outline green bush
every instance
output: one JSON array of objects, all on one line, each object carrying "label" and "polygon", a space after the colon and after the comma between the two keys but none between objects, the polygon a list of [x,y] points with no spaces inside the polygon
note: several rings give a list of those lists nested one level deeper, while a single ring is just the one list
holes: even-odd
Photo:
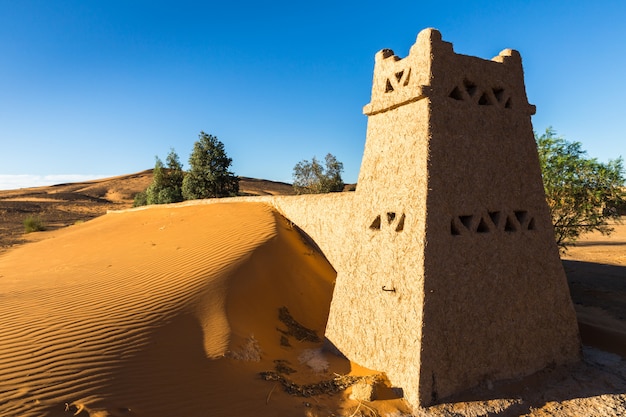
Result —
[{"label": "green bush", "polygon": [[26,218],[23,222],[24,227],[25,229],[25,233],[29,233],[38,231],[42,231],[46,230],[46,228],[42,220],[37,216],[33,216],[31,215]]},{"label": "green bush", "polygon": [[147,205],[147,195],[146,191],[142,191],[138,193],[137,193],[134,198],[133,207],[135,207]]},{"label": "green bush", "polygon": [[343,164],[337,160],[334,155],[328,153],[325,158],[325,167],[314,156],[312,161],[304,160],[297,163],[293,170],[293,188],[297,194],[314,194],[335,192],[339,192],[343,191],[344,185],[341,173],[343,170]]},{"label": "green bush", "polygon": [[548,128],[542,136],[535,134],[547,203],[550,209],[557,244],[562,251],[574,243],[580,235],[595,231],[607,235],[612,232],[611,222],[620,220],[619,208],[626,205],[626,180],[623,159],[619,158],[603,163],[594,158],[588,157],[580,142],[570,142],[558,136],[552,128]]},{"label": "green bush", "polygon": [[153,180],[147,189],[135,195],[133,207],[156,204],[168,204],[183,201],[182,188],[184,173],[178,156],[172,148],[166,159],[167,168],[157,155],[155,166],[153,170]]}]

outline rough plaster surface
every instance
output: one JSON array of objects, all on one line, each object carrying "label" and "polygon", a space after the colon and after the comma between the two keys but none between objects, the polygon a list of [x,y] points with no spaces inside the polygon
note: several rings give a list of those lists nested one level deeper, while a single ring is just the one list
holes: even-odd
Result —
[{"label": "rough plaster surface", "polygon": [[551,365],[577,361],[581,357],[577,323],[554,238],[548,209],[544,197],[540,170],[530,118],[535,107],[527,103],[520,54],[506,49],[491,61],[457,54],[435,29],[422,30],[406,59],[397,58],[389,49],[376,54],[371,102],[363,110],[369,116],[365,149],[356,192],[324,195],[236,198],[245,201],[265,201],[306,232],[315,241],[338,272],[326,333],[328,340],[348,358],[368,368],[384,371],[395,386],[402,389],[408,402],[419,407],[436,403],[445,397],[487,381],[529,374]]},{"label": "rough plaster surface", "polygon": [[[520,54],[506,49],[491,61],[455,54],[451,44],[443,41],[438,30],[422,30],[406,58],[400,59],[387,49],[376,55],[371,103],[363,109],[369,117],[365,150],[355,199],[354,218],[356,245],[348,245],[349,269],[339,269],[326,335],[348,358],[372,368],[385,371],[392,382],[403,389],[409,403],[426,405],[487,380],[526,375],[552,364],[574,362],[580,358],[580,344],[576,319],[556,245],[546,202],[530,118],[535,108],[527,102]],[[380,229],[369,227],[380,214]],[[395,230],[400,217],[403,221],[402,231]],[[396,292],[382,291],[383,284]]]}]

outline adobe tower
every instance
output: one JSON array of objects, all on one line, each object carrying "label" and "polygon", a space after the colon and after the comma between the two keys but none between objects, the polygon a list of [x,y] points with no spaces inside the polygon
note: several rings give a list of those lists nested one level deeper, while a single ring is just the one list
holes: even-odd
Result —
[{"label": "adobe tower", "polygon": [[[394,385],[403,389],[406,399],[414,405],[430,405],[442,398],[485,381],[531,374],[549,365],[577,361],[581,355],[577,325],[544,194],[531,121],[535,108],[527,102],[520,54],[506,49],[490,61],[454,53],[451,43],[442,41],[439,31],[428,29],[421,31],[407,58],[400,59],[387,49],[376,54],[371,102],[363,109],[368,118],[366,143],[357,189],[350,208],[354,230],[345,230],[343,238],[329,232],[343,249],[342,259],[333,262],[338,273],[326,334],[329,341],[348,358],[367,367],[385,372]],[[320,237],[322,250],[331,245],[327,238]],[[338,206],[346,209],[348,199]]]},{"label": "adobe tower", "polygon": [[580,359],[580,345],[576,318],[559,255],[544,194],[531,117],[536,108],[527,102],[520,54],[507,49],[491,60],[457,54],[434,28],[421,31],[408,56],[401,60],[388,49],[376,54],[371,102],[363,109],[368,118],[366,143],[356,192],[321,195],[246,197],[246,201],[262,201],[270,204],[313,238],[338,273],[325,336],[343,355],[360,365],[386,373],[392,384],[402,389],[409,404],[425,406],[483,382],[530,374],[549,365],[573,362]]}]

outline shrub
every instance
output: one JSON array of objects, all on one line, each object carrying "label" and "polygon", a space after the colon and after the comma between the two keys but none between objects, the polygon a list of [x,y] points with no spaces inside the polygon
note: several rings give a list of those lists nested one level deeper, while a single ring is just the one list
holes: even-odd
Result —
[{"label": "shrub", "polygon": [[136,207],[145,205],[174,203],[183,201],[182,190],[182,186],[184,174],[179,158],[174,149],[171,149],[166,160],[167,168],[157,155],[153,173],[153,180],[146,190],[135,195],[133,206]]},{"label": "shrub", "polygon": [[619,210],[626,202],[626,193],[623,163],[621,157],[603,164],[596,159],[588,157],[580,142],[570,142],[559,136],[549,127],[541,137],[535,134],[543,178],[544,189],[551,214],[557,244],[562,251],[575,242],[581,234],[597,231],[606,235],[613,231],[609,221],[619,221]]},{"label": "shrub", "polygon": [[325,167],[314,157],[312,161],[304,160],[299,162],[293,169],[293,188],[297,194],[313,194],[335,192],[343,191],[344,185],[341,175],[343,168],[343,164],[336,159],[330,152],[325,158]]},{"label": "shrub", "polygon": [[137,193],[134,198],[133,207],[137,207],[147,205],[147,195],[146,191],[142,191],[138,193]]},{"label": "shrub", "polygon": [[42,231],[46,230],[46,228],[42,220],[37,216],[33,216],[31,215],[26,218],[23,222],[25,233],[29,233],[38,231]]}]

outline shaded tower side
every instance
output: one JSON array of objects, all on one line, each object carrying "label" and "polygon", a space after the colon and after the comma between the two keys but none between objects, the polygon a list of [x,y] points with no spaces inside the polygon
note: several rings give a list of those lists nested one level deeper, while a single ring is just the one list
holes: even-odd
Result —
[{"label": "shaded tower side", "polygon": [[454,53],[447,43],[434,39],[430,103],[430,134],[426,228],[423,328],[419,403],[428,403],[484,381],[528,374],[552,364],[559,364],[578,360],[580,349],[576,319],[555,241],[548,207],[545,200],[537,151],[530,119],[535,107],[527,103],[520,54],[506,49],[491,61]]}]

